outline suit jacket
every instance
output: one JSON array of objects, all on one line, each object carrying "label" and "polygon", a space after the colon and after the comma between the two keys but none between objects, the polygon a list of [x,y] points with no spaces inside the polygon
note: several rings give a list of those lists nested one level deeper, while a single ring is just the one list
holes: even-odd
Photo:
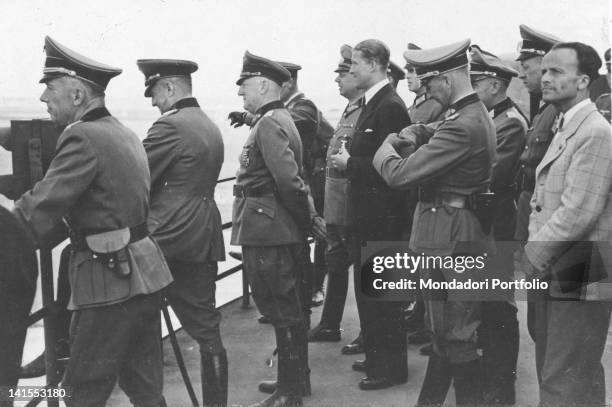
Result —
[{"label": "suit jacket", "polygon": [[[612,145],[609,125],[597,111],[595,105],[591,103],[578,111],[555,136],[546,154],[536,169],[536,188],[531,201],[532,210],[529,222],[529,240],[525,247],[525,252],[530,261],[538,270],[545,271],[552,278],[550,290],[552,296],[576,298],[598,298],[599,287],[591,285],[588,292],[584,291],[585,285],[601,280],[612,265],[610,254],[612,250]],[[593,242],[586,245],[579,242]]]},{"label": "suit jacket", "polygon": [[[374,158],[374,166],[384,179],[392,188],[401,190],[421,186],[434,191],[435,193],[448,192],[465,195],[483,191],[488,186],[491,176],[491,168],[495,160],[495,127],[484,106],[474,93],[450,106],[448,112],[453,112],[437,128],[428,143],[421,146],[411,155],[403,159],[390,143],[383,143]],[[412,251],[434,255],[446,255],[454,252],[458,242],[471,242],[465,249],[479,251],[490,246],[490,240],[483,232],[478,220],[470,210],[446,207],[442,210],[434,209],[438,204],[420,201],[415,211],[410,242]],[[474,250],[472,242],[477,246]]]},{"label": "suit jacket", "polygon": [[224,148],[221,134],[218,128],[201,109],[194,98],[188,98],[178,101],[174,109],[167,112],[153,124],[143,142],[147,154],[151,176],[151,207],[148,224],[153,236],[159,244],[167,259],[193,262],[220,261],[225,259],[221,217],[214,199],[214,191],[223,162]]},{"label": "suit jacket", "polygon": [[355,220],[351,223],[358,225],[358,235],[363,240],[389,240],[398,239],[401,234],[401,228],[410,215],[405,213],[406,193],[402,191],[392,190],[375,170],[372,163],[373,156],[388,134],[397,133],[411,123],[404,103],[391,86],[387,84],[375,94],[362,110],[356,124],[352,143],[349,148],[350,157],[348,161],[346,174],[351,183],[350,198],[354,205]]},{"label": "suit jacket", "polygon": [[254,124],[242,150],[236,184],[240,188],[246,190],[266,190],[271,191],[261,196],[241,196],[237,196],[234,201],[233,210],[232,244],[248,246],[276,246],[303,242],[310,220],[305,183],[301,177],[302,159],[302,146],[297,129],[288,111],[279,100],[263,106],[256,115]]},{"label": "suit jacket", "polygon": [[[44,178],[16,202],[14,211],[18,218],[28,227],[38,244],[54,231],[65,216],[72,231],[84,236],[136,226],[146,222],[149,209],[149,196],[150,178],[145,151],[136,134],[123,125],[103,107],[87,112],[81,120],[67,127],[58,139],[56,153]],[[129,278],[119,277],[89,250],[77,251],[71,256],[69,275],[72,292],[69,308],[74,309],[102,306],[122,302],[137,295],[157,292],[173,280],[159,248],[149,236],[128,245],[132,273]]]}]

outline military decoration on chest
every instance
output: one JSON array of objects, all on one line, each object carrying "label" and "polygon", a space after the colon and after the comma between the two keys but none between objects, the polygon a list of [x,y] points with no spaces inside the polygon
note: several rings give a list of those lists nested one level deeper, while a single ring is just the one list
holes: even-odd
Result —
[{"label": "military decoration on chest", "polygon": [[249,167],[250,161],[249,153],[249,149],[248,147],[244,147],[240,157],[240,162],[242,166],[246,168]]}]

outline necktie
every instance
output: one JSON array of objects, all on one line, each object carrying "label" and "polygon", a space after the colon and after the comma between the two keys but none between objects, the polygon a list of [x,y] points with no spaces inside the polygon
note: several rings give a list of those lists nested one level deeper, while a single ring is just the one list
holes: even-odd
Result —
[{"label": "necktie", "polygon": [[555,134],[562,129],[564,122],[564,115],[563,113],[559,113],[553,124],[552,130],[554,134]]}]

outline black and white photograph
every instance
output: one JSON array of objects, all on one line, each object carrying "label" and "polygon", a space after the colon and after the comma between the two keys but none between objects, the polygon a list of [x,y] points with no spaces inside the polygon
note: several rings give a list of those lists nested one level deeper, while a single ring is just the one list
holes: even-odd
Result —
[{"label": "black and white photograph", "polygon": [[600,0],[516,0],[512,2],[431,0],[246,1],[180,0],[0,0],[0,53],[3,67],[0,79],[0,407],[514,407],[612,407],[612,174],[610,2]]}]

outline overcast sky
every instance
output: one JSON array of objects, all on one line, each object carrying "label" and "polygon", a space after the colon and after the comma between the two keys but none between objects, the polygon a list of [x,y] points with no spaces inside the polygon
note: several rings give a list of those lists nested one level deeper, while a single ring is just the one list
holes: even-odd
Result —
[{"label": "overcast sky", "polygon": [[43,87],[37,83],[44,63],[43,38],[47,34],[78,52],[105,63],[123,68],[123,74],[111,81],[107,91],[109,105],[132,100],[133,106],[146,108],[149,104],[142,96],[143,78],[134,62],[140,58],[178,58],[194,60],[201,66],[194,76],[195,93],[205,107],[242,106],[234,83],[240,71],[244,50],[275,59],[295,62],[304,66],[300,79],[301,88],[324,109],[342,106],[343,100],[337,94],[333,71],[339,58],[339,46],[344,43],[352,45],[363,39],[377,38],[389,44],[392,60],[403,65],[402,53],[409,41],[425,48],[447,44],[468,37],[485,49],[497,53],[514,53],[519,38],[518,24],[524,23],[568,40],[584,41],[592,45],[601,53],[609,46],[609,2],[605,0],[520,0],[504,1],[482,0],[352,0],[318,1],[260,0],[238,1],[154,0],[108,0],[96,1],[74,0],[1,0],[0,29],[3,35],[0,44],[3,71],[0,77],[0,104],[15,96],[30,98],[35,105]]}]

